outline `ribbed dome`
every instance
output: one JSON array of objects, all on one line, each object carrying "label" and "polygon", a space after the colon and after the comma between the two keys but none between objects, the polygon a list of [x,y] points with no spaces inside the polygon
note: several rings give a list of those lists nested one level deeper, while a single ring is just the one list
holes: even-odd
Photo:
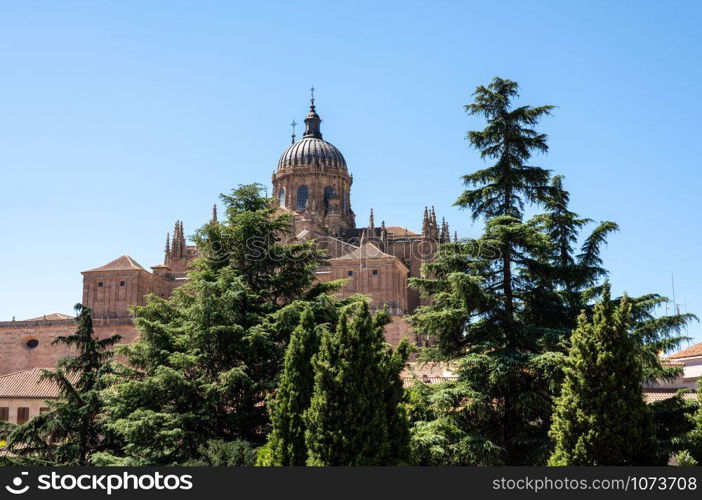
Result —
[{"label": "ribbed dome", "polygon": [[303,139],[292,144],[282,153],[278,164],[278,168],[292,167],[300,165],[320,165],[346,170],[347,166],[344,158],[340,151],[332,144],[320,138],[314,137],[303,137]]},{"label": "ribbed dome", "polygon": [[303,165],[314,165],[330,167],[346,171],[347,169],[345,159],[341,153],[335,146],[328,142],[323,140],[320,126],[322,120],[316,112],[314,101],[314,96],[312,96],[309,114],[304,120],[306,128],[303,137],[300,141],[294,142],[284,151],[279,160],[278,169]]}]

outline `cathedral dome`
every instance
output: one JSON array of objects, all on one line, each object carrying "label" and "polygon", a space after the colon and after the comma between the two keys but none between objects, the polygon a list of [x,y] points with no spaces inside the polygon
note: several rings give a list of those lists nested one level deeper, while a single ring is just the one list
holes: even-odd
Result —
[{"label": "cathedral dome", "polygon": [[346,171],[347,167],[344,157],[338,149],[330,143],[319,138],[311,137],[303,137],[303,139],[292,144],[282,153],[278,165],[278,169],[303,165],[321,165],[336,168]]},{"label": "cathedral dome", "polygon": [[316,112],[313,98],[311,104],[309,113],[305,120],[306,129],[302,139],[295,143],[293,134],[293,143],[282,153],[278,165],[279,170],[291,167],[306,165],[315,165],[329,167],[345,171],[348,169],[344,158],[340,151],[332,144],[323,140],[320,128],[321,119]]}]

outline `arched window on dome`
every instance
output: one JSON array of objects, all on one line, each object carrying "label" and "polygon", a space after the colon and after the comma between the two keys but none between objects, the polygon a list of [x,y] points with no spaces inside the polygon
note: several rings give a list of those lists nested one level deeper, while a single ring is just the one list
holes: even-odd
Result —
[{"label": "arched window on dome", "polygon": [[308,199],[308,189],[306,185],[300,185],[297,190],[297,198],[296,205],[298,210],[304,209],[307,207]]},{"label": "arched window on dome", "polygon": [[285,199],[286,193],[284,188],[281,188],[279,194],[279,207],[284,208],[285,208]]},{"label": "arched window on dome", "polygon": [[335,196],[334,188],[330,186],[326,186],[324,190],[324,207],[325,211],[329,211],[331,201]]}]

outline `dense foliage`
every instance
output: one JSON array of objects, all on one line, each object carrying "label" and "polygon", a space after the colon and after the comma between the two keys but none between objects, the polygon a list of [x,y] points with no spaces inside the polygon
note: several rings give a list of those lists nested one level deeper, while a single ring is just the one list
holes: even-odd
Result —
[{"label": "dense foliage", "polygon": [[126,442],[121,454],[101,457],[102,463],[147,464],[179,464],[200,458],[212,440],[264,442],[268,423],[265,399],[274,389],[291,326],[288,315],[280,314],[281,310],[300,300],[312,301],[325,291],[323,286],[312,287],[313,271],[323,260],[311,243],[281,242],[291,224],[289,214],[275,212],[257,185],[239,187],[229,196],[222,196],[228,215],[223,222],[211,221],[194,236],[202,255],[192,266],[187,284],[177,289],[168,301],[151,295],[146,306],[135,308],[135,321],[140,334],[139,340],[121,349],[128,361],[127,378],[107,394],[106,426]]},{"label": "dense foliage", "polygon": [[656,446],[653,415],[643,399],[643,372],[640,356],[637,355],[636,340],[631,333],[631,304],[625,296],[618,306],[613,305],[607,284],[601,302],[596,305],[592,320],[583,312],[571,337],[571,346],[563,366],[565,377],[560,396],[556,402],[555,413],[550,435],[555,444],[554,452],[549,461],[549,465],[653,465],[656,461]]},{"label": "dense foliage", "polygon": [[[553,444],[548,435],[554,402],[560,391],[565,355],[580,312],[592,316],[593,301],[602,295],[601,279],[607,275],[600,254],[608,235],[619,228],[609,220],[595,225],[589,233],[583,233],[592,222],[569,209],[570,196],[563,186],[563,179],[529,163],[533,152],[547,152],[547,137],[533,129],[541,118],[551,113],[552,106],[514,106],[518,91],[517,83],[496,77],[490,85],[478,87],[466,111],[485,117],[487,125],[483,130],[468,132],[468,141],[493,165],[463,177],[468,187],[455,204],[470,211],[473,218],[484,220],[484,233],[477,239],[444,245],[438,257],[425,267],[426,277],[411,282],[431,302],[417,309],[412,320],[419,333],[435,339],[435,345],[425,353],[425,360],[448,362],[458,378],[425,392],[415,413],[412,447],[416,462],[430,464],[509,464],[513,465],[544,464],[551,453]],[[656,294],[630,299],[632,346],[642,366],[642,380],[675,375],[677,370],[662,366],[658,353],[674,349],[684,338],[678,335],[693,315],[656,316],[656,307],[667,299]],[[526,220],[524,206],[528,203],[542,211]]]},{"label": "dense foliage", "polygon": [[[342,314],[335,332],[323,334],[319,351],[313,358],[314,382],[310,405],[303,415],[306,428],[305,443],[308,450],[307,465],[390,465],[406,461],[409,436],[407,417],[401,403],[404,397],[400,375],[408,356],[409,344],[404,340],[395,351],[388,351],[382,331],[390,319],[384,312],[372,316],[366,302],[359,306],[352,306]],[[353,314],[351,321],[347,316]]]}]

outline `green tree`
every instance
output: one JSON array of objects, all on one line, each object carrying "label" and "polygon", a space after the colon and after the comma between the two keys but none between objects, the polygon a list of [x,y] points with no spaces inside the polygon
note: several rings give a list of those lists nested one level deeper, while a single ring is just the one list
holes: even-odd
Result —
[{"label": "green tree", "polygon": [[303,313],[298,327],[293,331],[285,356],[285,364],[271,408],[271,420],[272,428],[267,445],[270,449],[271,465],[305,465],[307,460],[307,448],[305,442],[305,427],[303,415],[310,405],[314,383],[314,374],[312,364],[312,358],[319,349],[319,338],[313,313],[307,308]]},{"label": "green tree", "polygon": [[516,82],[495,78],[490,85],[477,87],[474,103],[465,106],[468,113],[485,117],[487,125],[483,130],[468,132],[468,140],[484,159],[494,160],[494,165],[463,177],[468,188],[455,202],[459,207],[470,210],[474,219],[485,219],[485,231],[478,240],[444,246],[439,257],[426,268],[428,278],[412,280],[412,285],[431,301],[429,305],[418,308],[412,320],[418,331],[438,339],[436,348],[427,352],[431,359],[451,361],[459,380],[442,386],[432,400],[440,422],[431,426],[422,425],[426,442],[433,442],[426,433],[433,429],[451,430],[450,442],[461,442],[464,448],[447,454],[456,463],[525,465],[543,463],[548,455],[549,442],[547,434],[554,388],[549,379],[555,361],[550,353],[555,350],[563,332],[533,321],[531,306],[540,300],[544,283],[552,290],[548,258],[552,250],[552,243],[536,220],[523,221],[525,204],[545,204],[551,195],[548,170],[528,164],[533,153],[545,153],[548,149],[546,136],[533,128],[554,106],[513,106],[519,90]]},{"label": "green tree", "polygon": [[408,434],[405,408],[401,405],[402,399],[400,372],[408,356],[409,346],[404,340],[394,352],[388,351],[382,331],[390,319],[384,312],[371,316],[366,302],[352,307],[357,311],[350,322],[351,307],[343,313],[334,333],[325,332],[322,338],[320,349],[313,359],[315,378],[310,406],[303,416],[306,426],[306,444],[308,451],[308,465],[389,465],[406,460]]},{"label": "green tree", "polygon": [[515,311],[515,281],[512,275],[517,243],[510,238],[514,233],[514,224],[522,220],[525,202],[536,203],[547,201],[548,193],[549,170],[526,164],[534,152],[548,152],[547,136],[531,128],[554,108],[550,105],[533,107],[526,105],[513,108],[513,101],[518,95],[518,86],[516,82],[496,77],[487,87],[479,85],[474,94],[475,101],[464,107],[469,114],[482,116],[488,121],[484,130],[468,132],[467,138],[472,146],[480,152],[481,158],[496,160],[493,166],[463,176],[464,183],[473,188],[463,192],[455,204],[471,211],[473,218],[497,219],[492,226],[497,227],[497,220],[508,229],[501,234],[505,237],[500,246],[499,287],[502,293],[504,320],[510,322]]},{"label": "green tree", "polygon": [[685,399],[683,394],[690,391],[681,389],[674,397],[652,403],[648,405],[652,412],[656,430],[657,454],[656,465],[666,466],[671,458],[685,451],[689,446],[688,434],[694,430],[693,416],[699,405]]},{"label": "green tree", "polygon": [[103,423],[100,418],[104,406],[101,391],[109,386],[114,367],[110,361],[113,355],[110,348],[122,338],[118,334],[100,340],[94,334],[90,309],[78,303],[75,307],[77,328],[74,334],[57,337],[52,344],[69,346],[75,350],[76,355],[60,360],[54,370],[42,370],[41,380],[51,380],[58,386],[59,396],[56,401],[46,401],[49,411],[42,413],[24,424],[14,428],[8,436],[8,455],[18,457],[20,463],[67,465],[88,465],[95,454],[117,448],[120,444],[114,435]]},{"label": "green tree", "polygon": [[181,464],[200,458],[207,443],[213,440],[229,442],[240,440],[261,444],[265,439],[268,422],[266,398],[274,389],[290,332],[299,319],[291,322],[290,306],[298,301],[315,301],[328,289],[327,285],[313,285],[314,271],[324,260],[312,243],[287,242],[292,217],[271,208],[270,200],[261,195],[261,185],[241,186],[222,198],[226,208],[226,218],[223,222],[212,221],[199,230],[194,238],[201,253],[188,272],[188,282],[177,289],[168,301],[151,295],[146,306],[134,308],[135,323],[140,333],[139,339],[122,350],[130,366],[128,380],[114,387],[108,396],[106,412],[107,427],[125,441],[123,454],[101,457],[102,462],[141,465]]},{"label": "green tree", "polygon": [[[589,300],[599,284],[599,280],[607,275],[600,256],[603,247],[609,234],[619,230],[616,223],[608,221],[601,222],[587,235],[583,235],[583,230],[594,222],[590,219],[581,217],[569,209],[570,193],[564,188],[562,176],[555,176],[551,179],[549,193],[544,202],[545,213],[536,215],[532,220],[538,231],[546,235],[550,244],[545,248],[546,252],[536,256],[529,271],[529,275],[535,286],[524,309],[525,321],[569,332],[575,328],[580,310],[590,307]],[[578,252],[577,245],[581,240],[582,244]]]},{"label": "green tree", "polygon": [[631,331],[632,305],[625,296],[617,307],[611,300],[609,288],[607,284],[600,303],[596,305],[592,321],[583,313],[571,338],[571,345],[564,367],[565,379],[556,407],[550,434],[555,443],[555,449],[549,461],[549,465],[650,465],[655,463],[656,445],[652,413],[643,400],[642,392],[643,372],[640,358],[636,352],[637,342]]},{"label": "green tree", "polygon": [[675,442],[677,449],[682,450],[676,457],[677,461],[682,465],[695,465],[702,464],[702,380],[698,382],[697,399],[694,405],[694,411],[690,417],[689,422],[691,428],[688,433]]},{"label": "green tree", "polygon": [[249,442],[241,440],[230,441],[214,440],[210,440],[206,444],[199,447],[199,458],[188,461],[184,465],[194,466],[244,467],[253,466],[255,465],[257,451]]}]

